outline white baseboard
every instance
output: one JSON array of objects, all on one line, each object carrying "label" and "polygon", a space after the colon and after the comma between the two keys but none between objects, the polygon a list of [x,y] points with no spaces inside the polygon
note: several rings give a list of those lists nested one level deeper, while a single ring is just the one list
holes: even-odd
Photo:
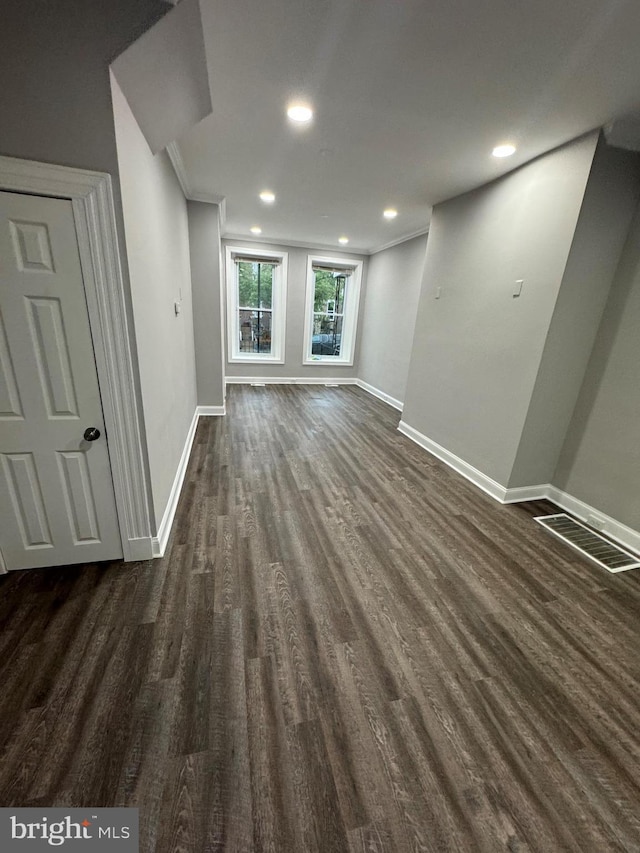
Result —
[{"label": "white baseboard", "polygon": [[[640,553],[640,533],[594,507],[550,484],[542,484],[508,489],[401,420],[398,426],[400,432],[453,469],[494,499],[503,504],[546,499],[588,524],[598,521],[597,529],[633,552]],[[226,405],[218,406],[197,406],[187,436],[167,505],[156,537],[152,539],[152,554],[149,553],[149,539],[130,540],[131,560],[142,560],[164,556],[186,471],[199,417],[206,416],[223,416],[226,412]],[[352,378],[335,379],[331,378],[274,378],[228,377],[227,382],[241,384],[260,382],[267,384],[328,384],[357,385],[395,407],[400,408],[402,404],[363,382]],[[3,567],[0,553],[0,575]]]},{"label": "white baseboard", "polygon": [[536,485],[524,487],[511,488],[505,489],[505,495],[501,502],[506,504],[546,499],[548,498],[549,483],[542,485]]},{"label": "white baseboard", "polygon": [[[640,553],[640,532],[627,526],[596,508],[563,491],[552,484],[542,484],[508,489],[413,428],[401,420],[398,427],[400,432],[449,466],[493,498],[503,504],[546,499],[598,530],[633,552]],[[593,524],[594,520],[598,522],[597,526]]]},{"label": "white baseboard", "polygon": [[[632,551],[640,554],[640,531],[635,530],[622,523],[598,509],[563,491],[554,485],[548,485],[546,498],[582,521],[592,525],[600,532]],[[598,526],[593,525],[594,519],[599,522]]]},{"label": "white baseboard", "polygon": [[503,502],[507,493],[506,488],[474,467],[401,420],[398,426],[398,430],[407,437],[455,470],[485,492],[498,501]]},{"label": "white baseboard", "polygon": [[199,417],[196,407],[188,432],[164,514],[158,530],[158,536],[153,538],[153,557],[163,557],[169,537],[186,471]]},{"label": "white baseboard", "polygon": [[197,406],[196,410],[196,414],[200,417],[205,416],[222,416],[226,415],[226,403],[219,406],[206,405],[201,405]]},{"label": "white baseboard", "polygon": [[387,403],[399,411],[403,410],[403,403],[371,385],[357,378],[350,377],[274,377],[226,376],[226,384],[266,384],[323,385],[355,385]]},{"label": "white baseboard", "polygon": [[226,376],[226,384],[282,384],[305,385],[327,384],[332,385],[356,385],[358,380],[353,377],[276,377]]},{"label": "white baseboard", "polygon": [[360,379],[356,379],[356,385],[370,394],[376,397],[401,412],[403,411],[403,402],[387,394],[379,389]]},{"label": "white baseboard", "polygon": [[222,416],[226,414],[226,404],[221,406],[197,406],[189,428],[168,501],[158,532],[157,536],[152,539],[152,553],[140,559],[147,559],[151,556],[158,558],[164,555],[171,530],[189,460],[192,446],[199,418],[207,416]]},{"label": "white baseboard", "polygon": [[124,558],[125,562],[136,562],[149,560],[155,556],[154,552],[155,548],[155,539],[151,537],[141,537],[137,538],[128,539],[125,544],[125,549]]},{"label": "white baseboard", "polygon": [[158,535],[153,538],[153,557],[163,557],[171,531],[183,484],[196,431],[200,418],[207,417],[221,416],[226,414],[226,403],[221,406],[196,406],[184,446],[167,505],[158,531]]}]

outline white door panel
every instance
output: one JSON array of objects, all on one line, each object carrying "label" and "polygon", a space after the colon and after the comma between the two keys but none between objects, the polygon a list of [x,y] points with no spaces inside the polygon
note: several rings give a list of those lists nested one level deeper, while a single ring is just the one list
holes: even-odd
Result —
[{"label": "white door panel", "polygon": [[[9,570],[120,558],[122,553],[102,410],[71,203],[66,200],[0,192],[0,547]],[[88,427],[96,427],[102,435],[90,443],[82,436]]]}]

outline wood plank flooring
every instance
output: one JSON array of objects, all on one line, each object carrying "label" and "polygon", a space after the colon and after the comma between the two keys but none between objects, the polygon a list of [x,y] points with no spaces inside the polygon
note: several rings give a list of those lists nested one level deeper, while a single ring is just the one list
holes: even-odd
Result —
[{"label": "wood plank flooring", "polygon": [[355,387],[231,387],[227,418],[201,418],[167,556],[159,561],[18,572],[0,579],[0,736],[4,750],[0,771],[0,805],[138,806],[144,853],[402,853],[446,851],[526,853],[640,851],[640,572],[611,575],[584,561],[533,522],[531,515],[552,505],[500,506],[397,432],[398,413]]}]

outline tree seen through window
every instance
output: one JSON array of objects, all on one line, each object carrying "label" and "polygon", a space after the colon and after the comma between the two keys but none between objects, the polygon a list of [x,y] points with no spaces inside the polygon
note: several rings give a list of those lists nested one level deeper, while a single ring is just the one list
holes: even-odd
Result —
[{"label": "tree seen through window", "polygon": [[263,262],[242,261],[238,263],[238,315],[240,352],[270,353],[272,341],[272,324],[273,264]]},{"label": "tree seen through window", "polygon": [[311,355],[340,357],[341,349],[345,294],[347,284],[348,272],[341,273],[320,269],[315,269],[313,329]]}]

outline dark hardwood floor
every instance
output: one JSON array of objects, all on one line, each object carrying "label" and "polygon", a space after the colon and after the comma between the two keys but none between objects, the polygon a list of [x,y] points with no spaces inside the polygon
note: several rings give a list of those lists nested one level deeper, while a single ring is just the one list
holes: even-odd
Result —
[{"label": "dark hardwood floor", "polygon": [[398,413],[354,387],[231,387],[228,417],[201,419],[169,549],[162,561],[19,572],[0,579],[0,730],[4,751],[0,771],[0,805],[139,806],[142,852],[350,853],[449,851],[526,853],[640,851],[640,571],[612,575],[582,560],[532,521],[532,514],[551,505],[500,506],[397,432]]}]

